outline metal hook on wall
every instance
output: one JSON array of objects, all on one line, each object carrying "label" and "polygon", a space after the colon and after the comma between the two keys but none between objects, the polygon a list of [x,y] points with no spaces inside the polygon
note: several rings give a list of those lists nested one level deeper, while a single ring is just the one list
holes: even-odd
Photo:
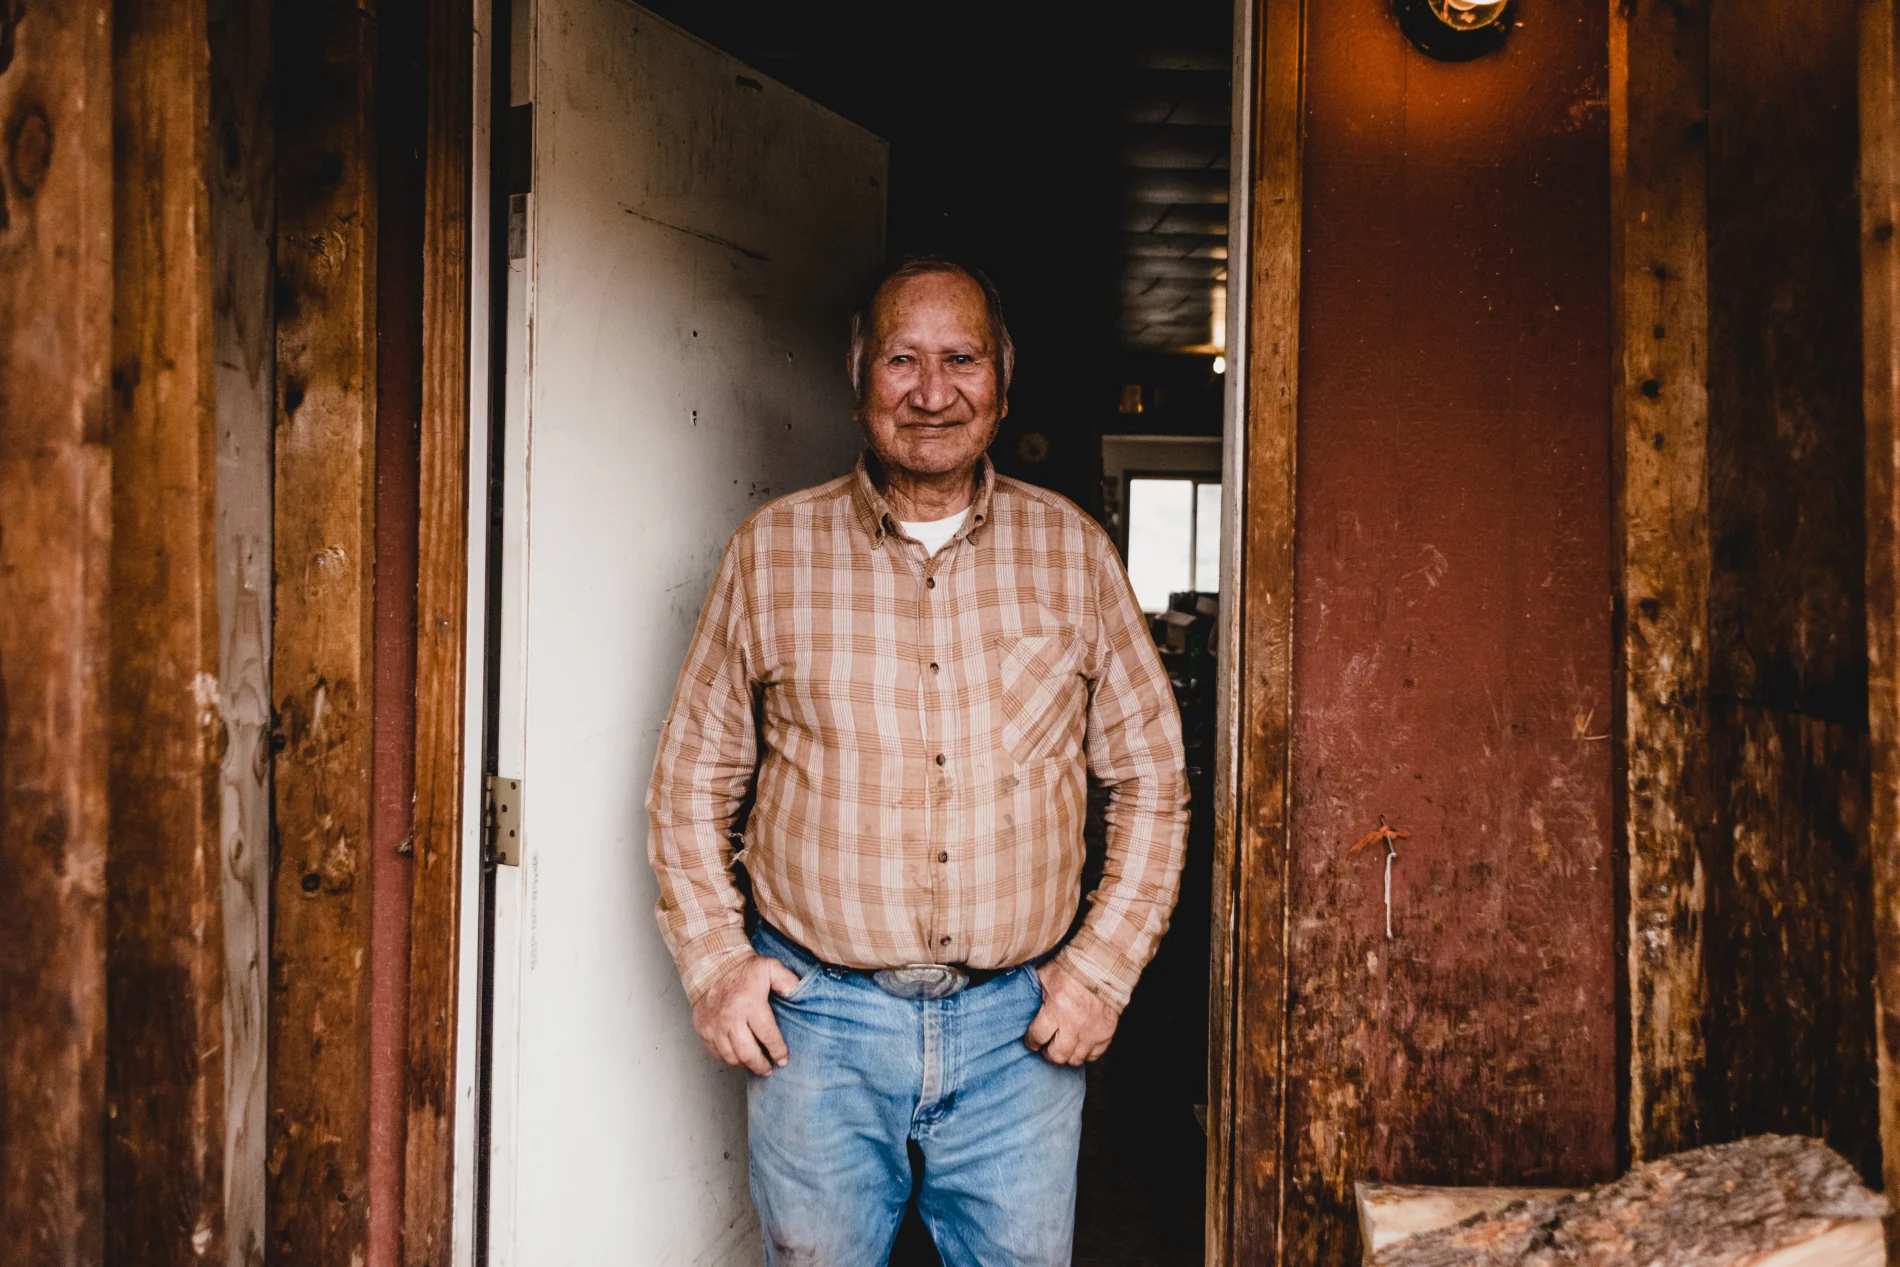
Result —
[{"label": "metal hook on wall", "polygon": [[1387,849],[1384,864],[1384,889],[1385,935],[1388,941],[1393,940],[1391,888],[1393,863],[1398,857],[1394,841],[1398,839],[1409,839],[1409,831],[1390,826],[1385,815],[1381,813],[1378,817],[1378,825],[1359,839],[1349,851],[1349,855],[1358,853],[1376,841],[1382,841]]}]

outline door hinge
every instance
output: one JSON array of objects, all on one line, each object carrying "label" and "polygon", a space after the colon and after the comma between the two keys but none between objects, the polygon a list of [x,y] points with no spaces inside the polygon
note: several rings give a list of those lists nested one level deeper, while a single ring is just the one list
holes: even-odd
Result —
[{"label": "door hinge", "polygon": [[534,111],[533,102],[511,106],[508,114],[505,159],[506,166],[508,202],[507,241],[509,261],[524,259],[527,253],[526,240],[529,196],[532,192]]},{"label": "door hinge", "polygon": [[525,259],[527,254],[527,215],[529,194],[517,194],[510,196],[507,231],[508,260],[512,261]]},{"label": "door hinge", "polygon": [[521,779],[489,774],[485,779],[483,815],[484,843],[484,860],[492,864],[518,866],[520,861],[520,838],[523,785]]}]

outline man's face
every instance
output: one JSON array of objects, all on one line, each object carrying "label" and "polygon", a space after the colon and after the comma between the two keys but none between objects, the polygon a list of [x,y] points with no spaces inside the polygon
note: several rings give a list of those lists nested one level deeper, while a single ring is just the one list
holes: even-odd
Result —
[{"label": "man's face", "polygon": [[976,281],[961,272],[935,272],[901,278],[884,286],[876,301],[857,416],[873,452],[887,469],[922,476],[948,474],[973,467],[993,439],[1008,402],[999,389],[996,349],[992,344],[983,294]]}]

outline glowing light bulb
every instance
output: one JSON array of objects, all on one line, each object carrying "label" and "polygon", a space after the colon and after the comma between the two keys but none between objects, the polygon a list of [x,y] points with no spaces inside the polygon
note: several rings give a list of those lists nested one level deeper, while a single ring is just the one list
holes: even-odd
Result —
[{"label": "glowing light bulb", "polygon": [[1466,62],[1499,49],[1517,20],[1520,7],[1532,0],[1395,0],[1400,29],[1416,48],[1431,58],[1446,62]]},{"label": "glowing light bulb", "polygon": [[1213,372],[1217,375],[1224,375],[1227,368],[1227,363],[1224,355],[1216,355],[1213,360],[1212,365]]},{"label": "glowing light bulb", "polygon": [[1437,17],[1448,26],[1461,31],[1478,30],[1496,23],[1505,11],[1505,0],[1430,0],[1430,6]]}]

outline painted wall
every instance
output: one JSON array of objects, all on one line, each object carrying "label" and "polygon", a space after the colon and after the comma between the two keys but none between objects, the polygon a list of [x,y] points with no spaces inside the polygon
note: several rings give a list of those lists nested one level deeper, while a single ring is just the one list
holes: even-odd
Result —
[{"label": "painted wall", "polygon": [[[1357,1234],[1349,1217],[1352,1181],[1574,1183],[1606,1178],[1616,1164],[1616,956],[1613,866],[1611,435],[1609,421],[1608,10],[1579,0],[1539,3],[1498,53],[1462,65],[1431,62],[1405,42],[1383,0],[1340,0],[1307,8],[1306,132],[1295,583],[1289,976],[1287,1262],[1355,1262]],[[1382,817],[1401,830],[1386,900],[1386,847],[1352,848]]]}]

